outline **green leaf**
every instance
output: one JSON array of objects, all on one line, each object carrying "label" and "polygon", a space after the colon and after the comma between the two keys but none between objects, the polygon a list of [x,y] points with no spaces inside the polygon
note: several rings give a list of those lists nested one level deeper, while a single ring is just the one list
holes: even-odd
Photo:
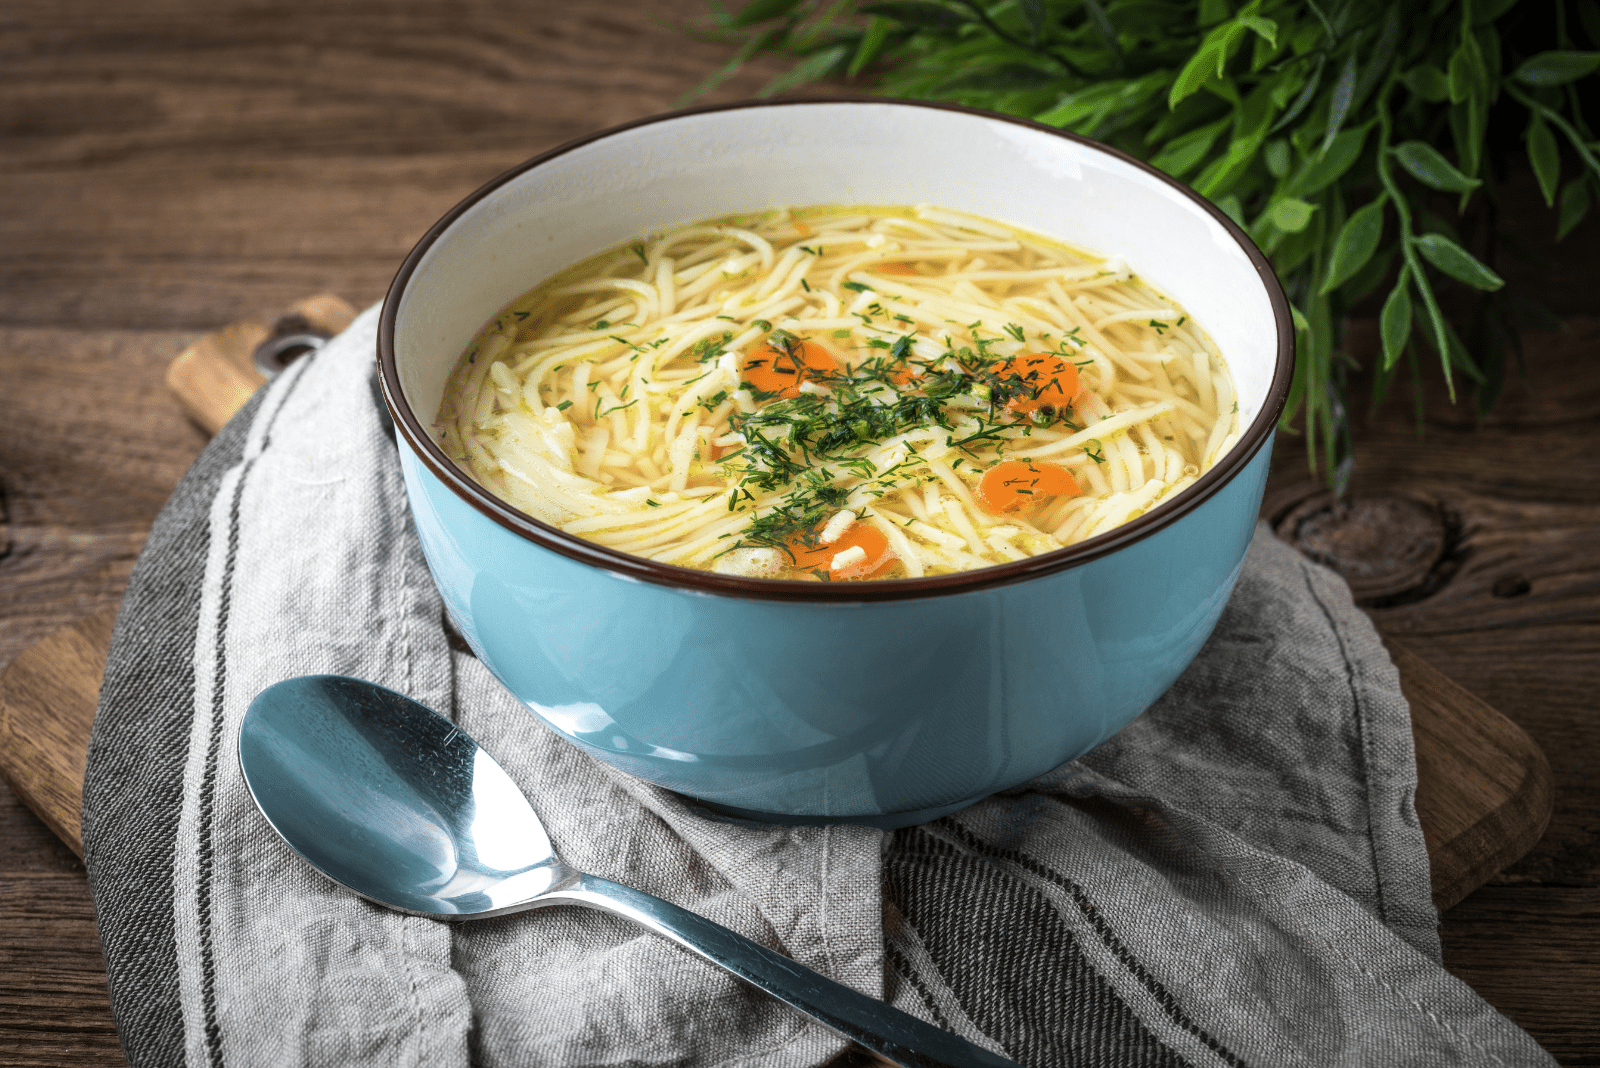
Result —
[{"label": "green leaf", "polygon": [[1559,86],[1575,81],[1592,73],[1600,66],[1600,51],[1546,51],[1532,56],[1518,67],[1511,77],[1526,84],[1537,87]]},{"label": "green leaf", "polygon": [[1171,88],[1168,100],[1169,109],[1174,108],[1183,100],[1201,89],[1207,80],[1214,75],[1218,51],[1208,43],[1196,52],[1180,71]]},{"label": "green leaf", "polygon": [[1343,131],[1303,167],[1292,183],[1291,191],[1302,197],[1313,196],[1340,178],[1359,158],[1368,130],[1367,125],[1355,129]]},{"label": "green leaf", "polygon": [[1402,267],[1395,285],[1385,301],[1380,316],[1380,331],[1385,369],[1393,368],[1403,354],[1412,331],[1413,312],[1409,289],[1409,268]]},{"label": "green leaf", "polygon": [[770,97],[829,74],[844,60],[850,49],[846,44],[838,44],[808,57],[783,74],[775,78],[757,92],[756,97]]},{"label": "green leaf", "polygon": [[1488,26],[1497,20],[1512,7],[1516,5],[1519,0],[1482,0],[1474,4],[1472,9],[1474,25],[1480,27]]},{"label": "green leaf", "polygon": [[1286,140],[1280,138],[1269,142],[1264,148],[1262,156],[1264,164],[1271,175],[1275,178],[1281,179],[1287,174],[1291,161],[1291,152],[1289,144]]},{"label": "green leaf", "polygon": [[1258,36],[1254,43],[1250,65],[1250,71],[1254,73],[1259,72],[1270,63],[1277,53],[1277,46],[1263,37]]},{"label": "green leaf", "polygon": [[1323,152],[1329,148],[1340,131],[1353,103],[1357,69],[1357,52],[1353,50],[1334,86],[1330,97],[1327,130],[1323,144]]},{"label": "green leaf", "polygon": [[1415,242],[1417,248],[1427,260],[1444,273],[1477,289],[1492,291],[1500,288],[1505,284],[1501,278],[1461,246],[1442,234],[1430,233],[1418,237]]},{"label": "green leaf", "polygon": [[1200,0],[1197,13],[1197,25],[1203,28],[1210,26],[1228,17],[1230,11],[1227,0]]},{"label": "green leaf", "polygon": [[1055,126],[1074,126],[1093,115],[1095,125],[1101,117],[1118,108],[1136,106],[1158,91],[1165,80],[1164,72],[1154,72],[1139,79],[1097,82],[1064,97],[1052,108],[1035,116],[1036,121]]},{"label": "green leaf", "polygon": [[1430,145],[1422,141],[1412,140],[1393,147],[1390,152],[1413,177],[1434,189],[1449,192],[1465,192],[1475,189],[1482,184],[1480,180],[1466,176]]},{"label": "green leaf", "polygon": [[[1170,142],[1150,161],[1151,165],[1176,178],[1183,177],[1203,160],[1218,136],[1233,120],[1230,116],[1180,136]],[[1041,117],[1041,121],[1050,121]]]},{"label": "green leaf", "polygon": [[868,65],[877,54],[888,37],[890,26],[890,20],[875,15],[870,20],[847,70],[847,74],[853,77]]},{"label": "green leaf", "polygon": [[1390,74],[1393,60],[1401,40],[1401,4],[1395,3],[1390,5],[1378,42],[1371,51],[1353,92],[1353,106],[1358,108],[1377,85]]},{"label": "green leaf", "polygon": [[709,75],[693,89],[673,101],[675,106],[682,106],[712,91],[741,69],[753,56],[783,40],[789,30],[780,25],[751,38],[724,64]]},{"label": "green leaf", "polygon": [[927,0],[884,0],[884,2],[865,4],[858,9],[864,14],[879,16],[891,19],[913,29],[946,34],[953,33],[974,20],[966,14]]},{"label": "green leaf", "polygon": [[1564,239],[1583,219],[1590,209],[1591,199],[1585,178],[1581,175],[1567,183],[1561,193],[1558,217],[1557,240]]},{"label": "green leaf", "polygon": [[993,90],[997,91],[1035,88],[1059,81],[1059,73],[1020,63],[1001,63],[970,68],[938,84],[934,92],[942,93],[957,90]]},{"label": "green leaf", "polygon": [[1117,37],[1116,29],[1098,0],[1083,0],[1090,22],[1099,38],[1106,48],[1120,63],[1123,58],[1123,53]]},{"label": "green leaf", "polygon": [[1340,296],[1344,307],[1348,308],[1362,301],[1376,289],[1379,283],[1388,279],[1391,267],[1398,252],[1398,242],[1380,250],[1340,287]]},{"label": "green leaf", "polygon": [[1276,38],[1278,26],[1274,20],[1252,14],[1240,14],[1236,21],[1255,33],[1275,49],[1277,42]]},{"label": "green leaf", "polygon": [[1235,139],[1223,156],[1209,164],[1193,182],[1193,187],[1204,196],[1213,199],[1229,191],[1242,173],[1254,159],[1259,149],[1261,138],[1258,134],[1254,138]]},{"label": "green leaf", "polygon": [[800,0],[753,0],[729,19],[728,25],[735,27],[744,27],[785,15],[798,6]]},{"label": "green leaf", "polygon": [[1579,5],[1579,14],[1580,20],[1591,42],[1600,42],[1600,5],[1591,0],[1583,0]]},{"label": "green leaf", "polygon": [[1309,79],[1294,102],[1274,126],[1271,132],[1276,132],[1288,126],[1298,118],[1312,102],[1319,87],[1325,66],[1325,57],[1318,56]]},{"label": "green leaf", "polygon": [[1043,0],[1022,0],[1021,7],[1029,26],[1030,34],[1030,39],[1035,45],[1039,41],[1045,15],[1044,10]]},{"label": "green leaf", "polygon": [[1204,86],[1213,77],[1221,78],[1234,49],[1248,28],[1237,20],[1232,20],[1216,27],[1209,32],[1200,46],[1180,71],[1173,83],[1168,99],[1169,109],[1176,107],[1178,103]]},{"label": "green leaf", "polygon": [[1447,77],[1451,103],[1458,104],[1474,96],[1487,95],[1486,73],[1476,41],[1468,35],[1453,53],[1449,62]]},{"label": "green leaf", "polygon": [[1321,289],[1324,294],[1334,291],[1364,266],[1376,250],[1383,232],[1385,199],[1381,197],[1353,212],[1341,229],[1329,260],[1327,277]]},{"label": "green leaf", "polygon": [[1476,175],[1480,162],[1486,128],[1486,111],[1475,97],[1462,104],[1453,105],[1449,110],[1449,123],[1462,173],[1470,177]]},{"label": "green leaf", "polygon": [[1411,69],[1402,76],[1401,80],[1412,93],[1428,103],[1441,103],[1450,98],[1449,82],[1443,71],[1431,64],[1425,63]]},{"label": "green leaf", "polygon": [[1309,224],[1317,206],[1306,201],[1295,198],[1284,198],[1274,202],[1268,210],[1268,217],[1277,228],[1287,233],[1294,233],[1304,229]]},{"label": "green leaf", "polygon": [[1560,153],[1555,137],[1540,115],[1533,113],[1526,134],[1529,157],[1548,207],[1554,204],[1560,177]]},{"label": "green leaf", "polygon": [[1238,196],[1230,193],[1219,198],[1215,202],[1217,207],[1221,210],[1237,225],[1243,230],[1245,223],[1242,204]]}]

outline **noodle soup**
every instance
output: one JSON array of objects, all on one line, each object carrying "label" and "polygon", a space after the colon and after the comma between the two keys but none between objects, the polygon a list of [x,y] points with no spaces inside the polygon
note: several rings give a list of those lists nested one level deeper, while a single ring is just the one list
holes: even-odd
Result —
[{"label": "noodle soup", "polygon": [[1019,560],[1091,538],[1148,511],[1189,486],[1229,448],[1240,432],[1234,388],[1220,352],[1181,308],[1137,279],[1119,259],[1104,259],[976,217],[921,206],[914,209],[817,208],[727,219],[681,228],[590,259],[517,299],[475,338],[450,379],[435,429],[444,451],[486,488],[539,520],[596,543],[663,563],[736,575],[818,581],[923,577]]}]

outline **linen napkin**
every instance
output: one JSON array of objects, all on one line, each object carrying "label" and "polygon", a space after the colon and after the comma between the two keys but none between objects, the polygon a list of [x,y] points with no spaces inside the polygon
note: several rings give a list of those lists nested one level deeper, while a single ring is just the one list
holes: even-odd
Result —
[{"label": "linen napkin", "polygon": [[84,801],[84,844],[122,1044],[133,1067],[638,1065],[811,1066],[837,1059],[845,1041],[657,937],[576,906],[455,926],[384,911],[327,882],[280,842],[251,804],[234,756],[240,718],[254,693],[285,677],[326,671],[360,676],[404,692],[451,716],[504,765],[533,801],[558,849],[571,864],[678,902],[836,979],[1035,1068],[1054,1066],[1551,1064],[1537,1044],[1441,968],[1424,843],[1414,809],[1415,769],[1407,710],[1383,647],[1341,581],[1258,530],[1233,599],[1197,661],[1150,711],[1099,749],[1039,780],[923,826],[890,833],[861,827],[791,828],[722,821],[690,802],[598,763],[549,732],[469,655],[454,650],[408,514],[391,430],[374,382],[375,310],[268,386],[209,446],[167,505],[135,570],[116,628],[89,759]]}]

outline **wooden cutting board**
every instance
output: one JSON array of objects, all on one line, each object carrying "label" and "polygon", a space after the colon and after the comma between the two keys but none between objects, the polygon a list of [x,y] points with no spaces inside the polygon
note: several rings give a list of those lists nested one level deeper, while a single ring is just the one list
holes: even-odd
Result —
[{"label": "wooden cutting board", "polygon": [[[1519,727],[1393,639],[1385,638],[1412,713],[1419,781],[1416,800],[1432,867],[1433,902],[1447,909],[1532,848],[1545,831],[1553,808],[1553,780],[1544,754]],[[0,775],[64,842],[81,855],[80,818],[83,776],[89,738],[116,611],[107,609],[60,630],[28,648],[0,674]],[[355,312],[340,299],[324,295],[300,302],[271,326],[255,322],[236,323],[199,341],[172,363],[167,380],[192,418],[214,433],[266,379],[254,366],[254,354],[266,341],[298,334],[332,335],[347,325]]]}]

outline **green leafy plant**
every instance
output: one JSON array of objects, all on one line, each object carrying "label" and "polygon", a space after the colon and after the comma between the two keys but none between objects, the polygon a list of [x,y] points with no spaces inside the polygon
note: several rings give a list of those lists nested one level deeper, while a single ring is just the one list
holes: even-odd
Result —
[{"label": "green leafy plant", "polygon": [[[1600,6],[1593,0],[1539,7],[1550,39],[1526,50],[1503,35],[1507,24],[1528,24],[1513,0],[1250,0],[1242,5],[1212,0],[756,0],[730,14],[713,3],[712,12],[691,31],[739,45],[733,57],[689,96],[708,92],[760,53],[778,53],[796,61],[761,91],[771,96],[819,79],[866,76],[875,89],[891,96],[952,101],[1022,116],[1108,142],[1189,183],[1235,220],[1271,258],[1295,309],[1299,361],[1282,427],[1304,430],[1311,465],[1342,490],[1351,470],[1347,378],[1359,365],[1341,349],[1344,319],[1353,306],[1387,286],[1380,314],[1381,355],[1372,373],[1374,410],[1406,368],[1415,379],[1420,433],[1423,366],[1437,364],[1453,403],[1461,378],[1469,382],[1481,413],[1493,407],[1503,384],[1508,350],[1521,360],[1518,327],[1550,316],[1531,302],[1507,298],[1494,259],[1511,238],[1495,231],[1494,185],[1509,163],[1497,153],[1489,131],[1514,121],[1545,201],[1556,209],[1558,238],[1575,228],[1600,194],[1600,144],[1581,113],[1579,90],[1600,66]],[[1473,291],[1471,326],[1459,334],[1439,299],[1452,288]]]}]

